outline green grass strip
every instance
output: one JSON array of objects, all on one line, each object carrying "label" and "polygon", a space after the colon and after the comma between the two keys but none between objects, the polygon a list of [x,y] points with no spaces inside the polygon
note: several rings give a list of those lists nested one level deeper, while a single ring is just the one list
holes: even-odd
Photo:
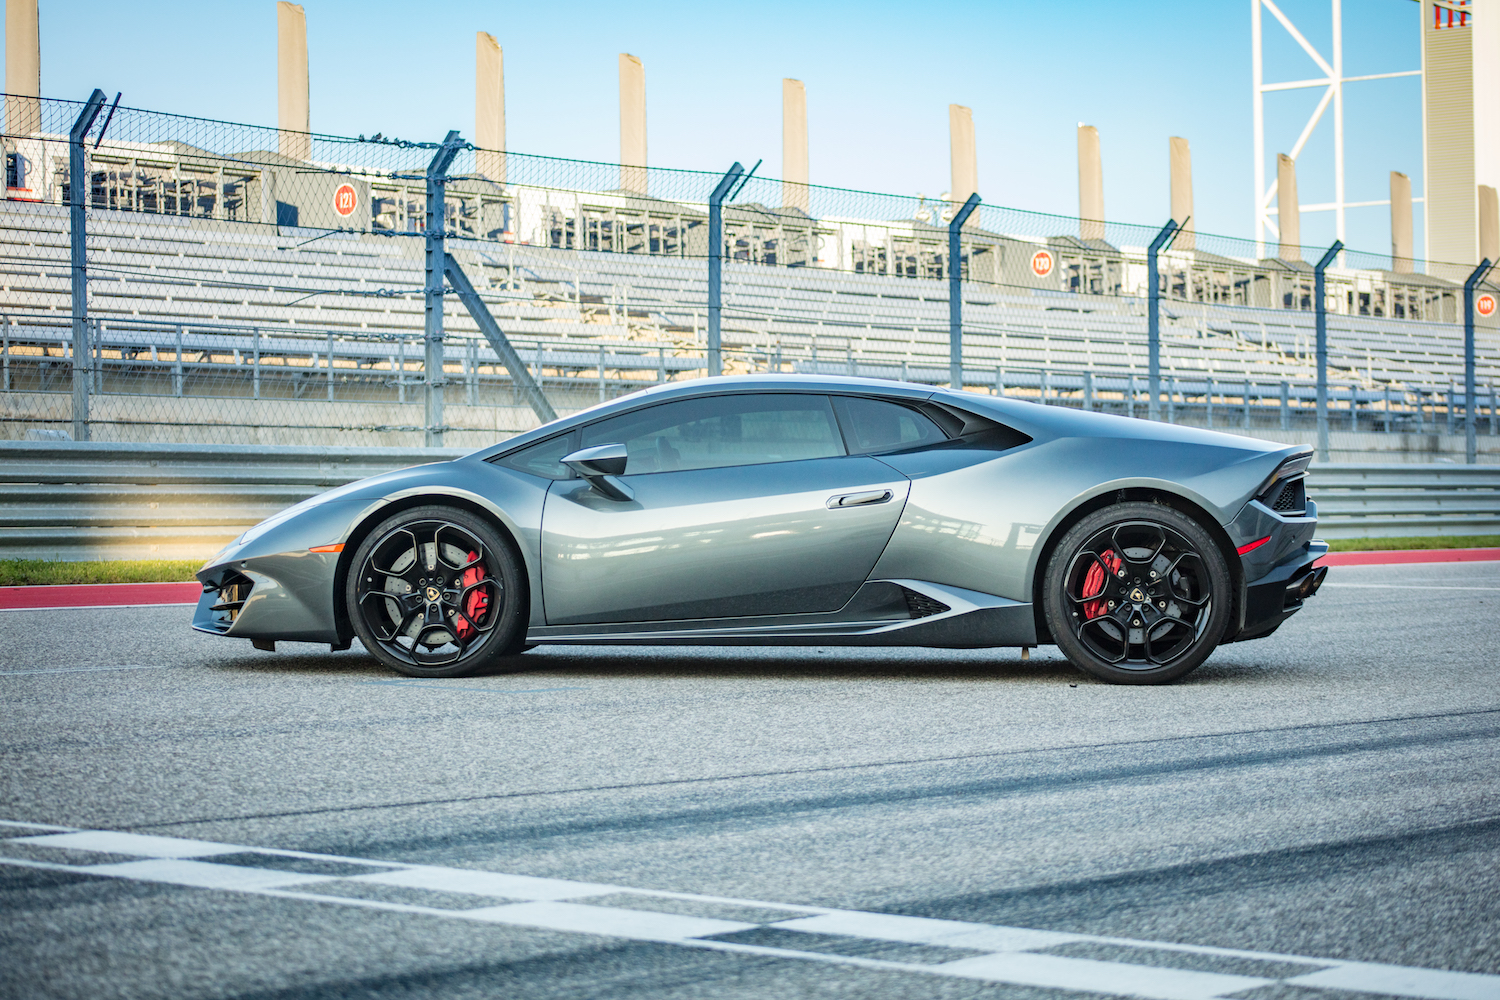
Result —
[{"label": "green grass strip", "polygon": [[[65,561],[15,559],[0,559],[0,586],[137,583],[142,582],[190,582],[202,564],[196,560],[149,560]],[[1347,539],[1329,539],[1330,550],[1335,552],[1500,547],[1500,535],[1477,535],[1473,536],[1435,536]]]},{"label": "green grass strip", "polygon": [[146,582],[190,582],[203,563],[198,560],[152,560],[60,561],[24,559],[0,559],[0,586],[139,583]]},{"label": "green grass strip", "polygon": [[1332,552],[1476,548],[1500,547],[1500,535],[1475,535],[1471,536],[1431,536],[1347,539],[1327,539]]}]

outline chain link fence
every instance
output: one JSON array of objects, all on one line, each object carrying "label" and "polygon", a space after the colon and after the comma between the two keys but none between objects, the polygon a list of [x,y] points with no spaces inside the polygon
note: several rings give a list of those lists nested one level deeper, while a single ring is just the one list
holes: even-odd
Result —
[{"label": "chain link fence", "polygon": [[[56,435],[105,441],[477,447],[571,411],[658,383],[715,373],[798,372],[896,378],[1139,416],[1150,413],[1151,313],[1157,312],[1158,418],[1235,429],[1312,428],[1317,413],[1317,248],[1279,247],[1182,230],[1156,255],[1148,251],[1161,229],[981,205],[959,226],[950,224],[961,206],[941,200],[789,184],[741,169],[728,175],[575,161],[474,148],[452,133],[444,143],[303,134],[92,103],[5,98],[6,199],[0,203],[0,439]],[[1464,393],[1465,281],[1474,269],[1343,250],[1325,273],[1327,420],[1338,430],[1453,432],[1472,400],[1481,433],[1496,434],[1500,343],[1493,277],[1473,290],[1477,392]],[[1154,255],[1160,295],[1148,294]]]}]

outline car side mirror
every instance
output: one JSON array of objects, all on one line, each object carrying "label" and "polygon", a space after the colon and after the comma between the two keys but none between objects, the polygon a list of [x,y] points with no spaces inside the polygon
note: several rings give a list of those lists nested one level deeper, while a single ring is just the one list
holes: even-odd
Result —
[{"label": "car side mirror", "polygon": [[630,487],[614,478],[625,473],[628,461],[627,446],[622,443],[609,443],[579,450],[562,458],[561,462],[587,481],[593,489],[612,500],[627,501],[634,499],[634,494]]}]

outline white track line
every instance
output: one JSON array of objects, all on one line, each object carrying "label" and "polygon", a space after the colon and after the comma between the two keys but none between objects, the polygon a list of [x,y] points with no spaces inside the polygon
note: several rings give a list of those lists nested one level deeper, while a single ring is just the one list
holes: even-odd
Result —
[{"label": "white track line", "polygon": [[0,612],[50,611],[69,610],[89,610],[137,608],[150,608],[154,607],[171,608],[196,607],[198,602],[176,603],[166,603],[154,602],[141,604],[117,604],[81,606],[75,605],[35,607],[12,607],[0,608]]},{"label": "white track line", "polygon": [[[1500,976],[1129,939],[645,889],[581,881],[300,852],[122,832],[80,830],[0,820],[0,827],[57,832],[0,839],[0,851],[8,844],[133,856],[142,860],[83,866],[0,856],[0,864],[298,900],[379,911],[672,944],[676,946],[846,966],[1164,1000],[1212,1000],[1245,990],[1277,985],[1371,992],[1427,1000],[1491,1000],[1500,995]],[[749,944],[715,937],[761,928],[812,935],[824,935],[955,949],[953,960],[928,963],[896,961]],[[336,881],[378,884],[469,895],[479,904],[471,908],[449,909],[320,894],[319,884]],[[587,903],[588,898],[620,894],[778,911],[797,916],[758,922]],[[1101,944],[1202,956],[1204,969],[1184,969],[1038,953],[1042,949],[1072,943]],[[213,858],[245,853],[352,865],[372,869],[361,875],[301,874],[264,864],[253,867],[215,862]],[[1278,977],[1228,974],[1210,968],[1218,956],[1294,964],[1303,968]]]},{"label": "white track line", "polygon": [[1378,589],[1422,590],[1497,591],[1500,587],[1472,586],[1426,585],[1398,584],[1382,584],[1336,583],[1325,583],[1322,587]]},{"label": "white track line", "polygon": [[177,665],[162,664],[164,665],[128,665],[58,668],[47,668],[13,671],[0,671],[0,676],[24,676],[38,674],[55,674],[139,670],[172,669]]}]

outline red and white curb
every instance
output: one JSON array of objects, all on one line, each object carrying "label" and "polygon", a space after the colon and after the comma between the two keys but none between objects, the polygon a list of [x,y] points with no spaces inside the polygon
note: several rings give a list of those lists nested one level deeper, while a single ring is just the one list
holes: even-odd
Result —
[{"label": "red and white curb", "polygon": [[123,607],[169,605],[196,605],[202,593],[202,587],[198,582],[148,583],[93,585],[68,585],[0,587],[0,610],[49,610],[75,608]]},{"label": "red and white curb", "polygon": [[[164,605],[195,605],[203,591],[197,582],[165,583],[0,587],[0,610],[49,610],[75,608],[126,607]],[[1500,561],[1500,547],[1445,549],[1366,551],[1328,553],[1318,561],[1325,566],[1343,566]]]}]

